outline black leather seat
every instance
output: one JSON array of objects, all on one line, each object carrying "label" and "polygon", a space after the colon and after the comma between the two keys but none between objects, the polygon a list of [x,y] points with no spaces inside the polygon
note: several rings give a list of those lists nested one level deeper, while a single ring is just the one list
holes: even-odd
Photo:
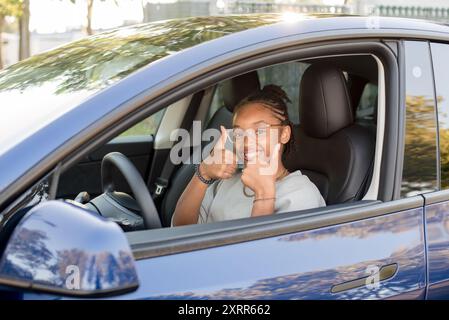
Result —
[{"label": "black leather seat", "polygon": [[[232,128],[233,107],[241,100],[254,91],[260,88],[260,84],[257,72],[255,71],[249,73],[243,74],[223,82],[221,89],[223,98],[223,105],[214,114],[208,123],[206,129],[212,128],[220,130],[220,124],[227,128]],[[161,204],[161,218],[163,226],[169,226],[178,200],[194,173],[194,164],[183,164],[174,174],[172,178],[168,189]]]},{"label": "black leather seat", "polygon": [[347,202],[362,199],[370,180],[374,158],[375,144],[375,135],[373,131],[354,122],[354,115],[352,111],[351,101],[345,79],[342,71],[330,64],[313,64],[305,72],[300,83],[300,125],[294,128],[295,146],[292,151],[284,159],[287,167],[290,171],[299,170],[315,183],[328,205]]}]

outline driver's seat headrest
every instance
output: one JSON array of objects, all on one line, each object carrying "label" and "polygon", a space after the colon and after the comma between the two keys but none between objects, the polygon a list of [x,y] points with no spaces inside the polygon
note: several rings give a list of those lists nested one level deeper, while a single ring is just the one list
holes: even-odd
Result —
[{"label": "driver's seat headrest", "polygon": [[234,77],[223,82],[221,90],[222,92],[223,103],[227,110],[233,112],[234,107],[243,99],[252,93],[260,88],[260,84],[258,75],[257,71],[252,71],[250,72]]},{"label": "driver's seat headrest", "polygon": [[299,103],[300,121],[305,133],[309,136],[316,138],[326,138],[332,135],[336,132],[350,125],[354,122],[350,97],[343,72],[338,68],[330,64],[313,64],[305,71],[300,84],[300,99]]}]

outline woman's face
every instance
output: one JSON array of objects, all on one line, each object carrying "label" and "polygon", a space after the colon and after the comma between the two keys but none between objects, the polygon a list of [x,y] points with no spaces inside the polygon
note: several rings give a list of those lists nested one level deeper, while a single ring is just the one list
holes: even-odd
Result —
[{"label": "woman's face", "polygon": [[290,140],[291,132],[290,126],[281,124],[281,120],[275,111],[271,110],[269,106],[254,102],[244,105],[238,109],[234,115],[233,122],[233,127],[232,138],[235,144],[236,152],[239,159],[246,163],[250,161],[256,161],[261,158],[267,161],[271,156],[274,148],[277,143],[285,144]]}]

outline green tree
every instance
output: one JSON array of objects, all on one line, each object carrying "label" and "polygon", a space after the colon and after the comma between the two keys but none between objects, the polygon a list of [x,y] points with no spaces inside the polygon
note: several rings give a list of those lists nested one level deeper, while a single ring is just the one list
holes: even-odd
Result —
[{"label": "green tree", "polygon": [[22,13],[22,6],[23,0],[0,0],[0,69],[3,68],[3,58],[2,54],[3,50],[3,40],[2,35],[3,29],[5,22],[5,17],[10,16],[20,17]]}]

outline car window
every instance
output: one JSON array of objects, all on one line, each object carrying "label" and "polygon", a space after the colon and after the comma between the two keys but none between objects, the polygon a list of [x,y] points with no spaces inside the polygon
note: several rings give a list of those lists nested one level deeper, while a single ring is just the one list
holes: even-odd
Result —
[{"label": "car window", "polygon": [[[279,64],[263,68],[257,70],[261,86],[262,87],[269,84],[273,84],[281,86],[283,90],[287,93],[291,101],[288,105],[288,111],[290,119],[294,124],[299,124],[299,85],[303,74],[309,65],[309,64],[301,62],[290,62],[288,63]],[[214,94],[213,100],[207,116],[206,123],[223,104],[222,92],[221,91],[222,83],[219,83]]]},{"label": "car window", "polygon": [[290,119],[294,124],[299,124],[299,108],[300,82],[303,74],[309,65],[309,64],[301,62],[292,62],[288,63],[279,64],[257,70],[262,87],[268,84],[275,84],[281,86],[288,95],[291,101],[288,105],[288,111]]},{"label": "car window", "polygon": [[365,121],[374,122],[377,110],[378,85],[371,83],[367,83],[364,88],[358,105],[356,111],[356,121],[359,122]]},{"label": "car window", "polygon": [[150,135],[154,135],[157,131],[157,129],[162,119],[164,113],[166,109],[164,108],[130,128],[122,133],[120,136],[135,136]]},{"label": "car window", "polygon": [[447,64],[447,57],[449,57],[449,45],[436,43],[432,43],[431,47],[433,66],[434,70],[436,95],[438,114],[440,159],[441,181],[441,189],[449,189],[449,68]]},{"label": "car window", "polygon": [[429,46],[426,42],[412,41],[404,42],[405,48],[406,106],[404,158],[403,173],[403,177],[401,191],[402,196],[410,196],[426,192],[433,191],[438,189],[437,167],[437,134],[436,115],[432,72],[430,58]]},{"label": "car window", "polygon": [[222,96],[222,88],[223,82],[219,82],[216,86],[212,101],[209,109],[207,114],[205,123],[208,123],[209,121],[218,109],[224,105],[223,99]]}]

